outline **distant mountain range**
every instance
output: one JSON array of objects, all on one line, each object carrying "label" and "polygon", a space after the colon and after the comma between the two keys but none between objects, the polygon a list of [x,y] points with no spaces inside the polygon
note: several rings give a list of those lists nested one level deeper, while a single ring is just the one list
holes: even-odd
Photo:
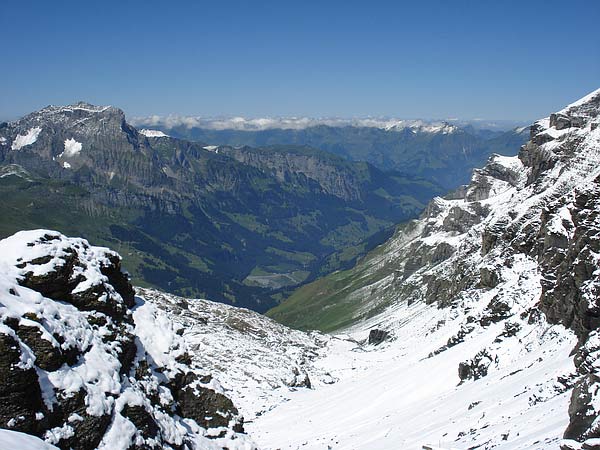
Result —
[{"label": "distant mountain range", "polygon": [[[491,153],[511,154],[526,141],[528,128],[518,122],[442,121],[383,119],[319,119],[299,118],[277,119],[210,119],[177,116],[162,118],[158,117],[136,118],[136,124],[154,129],[175,137],[217,145],[248,146],[259,147],[273,145],[303,145],[321,149],[353,161],[366,161],[383,170],[395,170],[403,174],[418,176],[440,184],[446,189],[452,189],[468,181],[471,169],[483,165]],[[514,126],[505,130],[508,125]]]}]

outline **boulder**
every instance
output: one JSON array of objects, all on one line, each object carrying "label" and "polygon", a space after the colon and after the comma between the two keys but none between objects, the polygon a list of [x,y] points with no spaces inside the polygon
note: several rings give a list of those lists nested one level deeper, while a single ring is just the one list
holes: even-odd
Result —
[{"label": "boulder", "polygon": [[385,341],[389,336],[389,334],[387,331],[378,329],[373,329],[369,331],[368,343],[372,345],[378,345]]}]

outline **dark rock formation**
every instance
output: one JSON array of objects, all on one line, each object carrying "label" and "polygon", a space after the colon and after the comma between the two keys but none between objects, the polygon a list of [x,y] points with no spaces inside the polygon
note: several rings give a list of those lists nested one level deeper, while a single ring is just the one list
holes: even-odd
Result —
[{"label": "dark rock formation", "polygon": [[387,331],[378,329],[373,329],[369,331],[368,343],[374,345],[378,345],[385,341],[389,336],[389,334]]},{"label": "dark rock formation", "polygon": [[471,360],[459,363],[458,374],[461,382],[471,379],[476,380],[481,378],[487,375],[489,366],[494,362],[494,358],[484,349],[476,354]]},{"label": "dark rock formation", "polygon": [[27,368],[20,367],[21,350],[18,341],[8,334],[0,333],[0,427],[5,428],[13,427],[26,433],[39,434],[41,430],[36,420],[36,414],[45,410],[43,403],[37,375],[33,367]]}]

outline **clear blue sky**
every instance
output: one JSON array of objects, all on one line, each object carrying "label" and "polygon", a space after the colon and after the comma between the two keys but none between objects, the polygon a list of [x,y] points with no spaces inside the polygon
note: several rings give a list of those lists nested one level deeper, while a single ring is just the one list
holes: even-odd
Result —
[{"label": "clear blue sky", "polygon": [[543,116],[600,86],[600,1],[484,1],[283,1],[66,1],[5,0],[0,10],[0,119],[11,119],[49,104],[66,104],[80,100],[122,107],[128,115],[167,114],[270,116],[289,115],[328,116],[381,116],[439,118],[531,119]]}]

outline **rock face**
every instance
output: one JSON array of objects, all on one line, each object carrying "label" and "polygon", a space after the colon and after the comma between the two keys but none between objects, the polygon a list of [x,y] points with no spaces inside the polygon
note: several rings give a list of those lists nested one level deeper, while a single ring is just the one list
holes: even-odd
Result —
[{"label": "rock face", "polygon": [[[486,376],[499,364],[496,352],[506,342],[526,332],[558,324],[572,330],[580,342],[573,351],[577,373],[569,375],[574,381],[558,381],[562,391],[573,388],[569,411],[570,421],[564,437],[581,443],[600,436],[597,394],[600,390],[599,378],[600,276],[600,131],[600,91],[597,91],[548,118],[536,122],[531,128],[531,140],[521,147],[518,157],[493,156],[485,167],[474,172],[471,183],[447,198],[434,199],[418,220],[399,229],[395,236],[351,271],[335,274],[335,283],[351,285],[346,291],[335,290],[332,299],[323,294],[319,299],[333,309],[336,301],[355,314],[345,321],[345,325],[370,318],[380,329],[393,331],[396,322],[385,320],[383,310],[403,304],[427,303],[450,309],[453,318],[462,320],[458,330],[431,358],[479,333],[488,333],[503,325],[503,331],[494,333],[488,345],[460,363],[458,369],[459,381],[474,380]],[[328,293],[326,279],[317,281],[319,292]]]},{"label": "rock face", "polygon": [[272,148],[254,149],[250,147],[220,147],[219,152],[230,156],[239,161],[252,166],[270,171],[281,181],[293,181],[298,184],[302,184],[309,188],[311,182],[327,193],[351,201],[360,201],[365,193],[362,188],[363,179],[361,180],[353,165],[338,157],[323,158],[323,154],[311,152],[308,148],[292,147],[285,153]]},{"label": "rock face", "polygon": [[219,384],[190,360],[185,343],[165,315],[152,305],[135,296],[127,277],[121,270],[119,255],[105,248],[92,247],[84,239],[67,238],[57,232],[39,230],[19,233],[0,242],[0,427],[36,435],[63,449],[192,448],[251,448],[252,444],[243,433],[242,420],[232,402],[223,394]]}]

